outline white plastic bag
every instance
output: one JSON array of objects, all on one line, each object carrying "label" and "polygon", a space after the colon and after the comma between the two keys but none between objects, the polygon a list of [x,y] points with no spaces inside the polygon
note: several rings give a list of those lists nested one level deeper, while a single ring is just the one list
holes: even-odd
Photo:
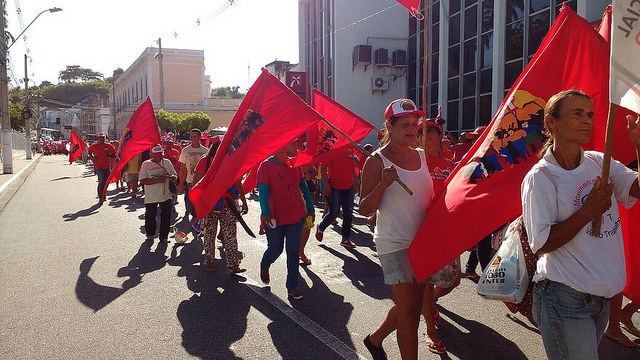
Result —
[{"label": "white plastic bag", "polygon": [[[478,294],[488,299],[498,300],[508,302],[518,303],[522,301],[527,290],[529,280],[519,234],[516,226],[509,226],[505,235],[505,239],[497,252],[492,259],[489,266],[483,272],[477,286],[477,290]],[[514,221],[511,225],[515,225]]]}]

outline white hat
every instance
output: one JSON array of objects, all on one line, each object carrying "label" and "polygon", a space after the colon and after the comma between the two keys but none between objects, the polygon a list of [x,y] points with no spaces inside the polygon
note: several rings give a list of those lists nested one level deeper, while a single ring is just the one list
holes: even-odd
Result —
[{"label": "white hat", "polygon": [[162,149],[161,145],[156,145],[151,149],[151,153],[157,154],[158,153],[163,153],[163,147]]}]

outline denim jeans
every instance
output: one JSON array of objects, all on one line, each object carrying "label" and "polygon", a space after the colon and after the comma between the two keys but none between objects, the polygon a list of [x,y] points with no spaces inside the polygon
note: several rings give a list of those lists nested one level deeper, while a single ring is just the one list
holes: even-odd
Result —
[{"label": "denim jeans", "polygon": [[192,216],[196,216],[195,210],[194,206],[190,200],[188,195],[192,185],[191,183],[185,183],[184,190],[184,194],[185,208],[188,214]]},{"label": "denim jeans", "polygon": [[302,228],[305,220],[303,217],[300,222],[292,224],[278,225],[273,229],[266,227],[264,228],[267,238],[267,248],[263,255],[260,266],[262,270],[269,270],[269,267],[275,262],[282,252],[285,244],[285,236],[286,238],[287,275],[286,282],[286,289],[292,290],[297,288],[299,272],[299,254],[301,234]]},{"label": "denim jeans", "polygon": [[98,196],[101,200],[103,198],[105,194],[103,194],[103,193],[110,171],[109,169],[95,169],[95,172],[98,178],[98,183],[97,190]]},{"label": "denim jeans", "polygon": [[157,228],[156,217],[158,206],[160,207],[160,220],[159,237],[161,240],[168,239],[169,229],[170,231],[171,213],[171,203],[172,199],[169,199],[161,203],[151,203],[145,204],[145,231],[148,236],[154,236]]},{"label": "denim jeans", "polygon": [[319,231],[324,231],[338,216],[342,206],[343,217],[342,232],[342,239],[346,240],[350,238],[353,216],[354,188],[353,185],[350,189],[342,190],[331,188],[331,195],[328,199],[329,205],[329,211],[324,216],[318,227]]},{"label": "denim jeans", "polygon": [[549,360],[563,359],[598,360],[598,346],[607,326],[609,313],[609,302],[606,298],[581,292],[561,283],[544,279],[534,285],[533,300],[533,319],[537,324],[542,337],[547,356]]}]

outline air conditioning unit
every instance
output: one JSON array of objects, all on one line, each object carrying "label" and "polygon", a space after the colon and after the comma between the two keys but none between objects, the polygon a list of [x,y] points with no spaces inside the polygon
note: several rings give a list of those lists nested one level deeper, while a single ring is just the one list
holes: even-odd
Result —
[{"label": "air conditioning unit", "polygon": [[389,61],[388,53],[388,49],[384,48],[379,48],[374,51],[374,64],[377,65],[388,65]]},{"label": "air conditioning unit", "polygon": [[403,66],[407,66],[407,58],[406,51],[404,50],[394,50],[392,54],[392,65],[395,66],[401,67]]},{"label": "air conditioning unit", "polygon": [[387,75],[374,75],[372,78],[372,90],[375,91],[385,91],[389,89],[389,76]]},{"label": "air conditioning unit", "polygon": [[354,65],[358,64],[365,65],[371,64],[372,60],[372,45],[356,45],[353,49],[352,60]]}]

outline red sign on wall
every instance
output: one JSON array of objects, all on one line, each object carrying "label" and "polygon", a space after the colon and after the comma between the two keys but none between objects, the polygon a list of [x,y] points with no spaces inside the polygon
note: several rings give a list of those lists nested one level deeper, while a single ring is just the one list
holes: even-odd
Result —
[{"label": "red sign on wall", "polygon": [[307,76],[306,72],[287,71],[285,77],[285,84],[290,88],[304,100],[308,102],[307,83]]}]

